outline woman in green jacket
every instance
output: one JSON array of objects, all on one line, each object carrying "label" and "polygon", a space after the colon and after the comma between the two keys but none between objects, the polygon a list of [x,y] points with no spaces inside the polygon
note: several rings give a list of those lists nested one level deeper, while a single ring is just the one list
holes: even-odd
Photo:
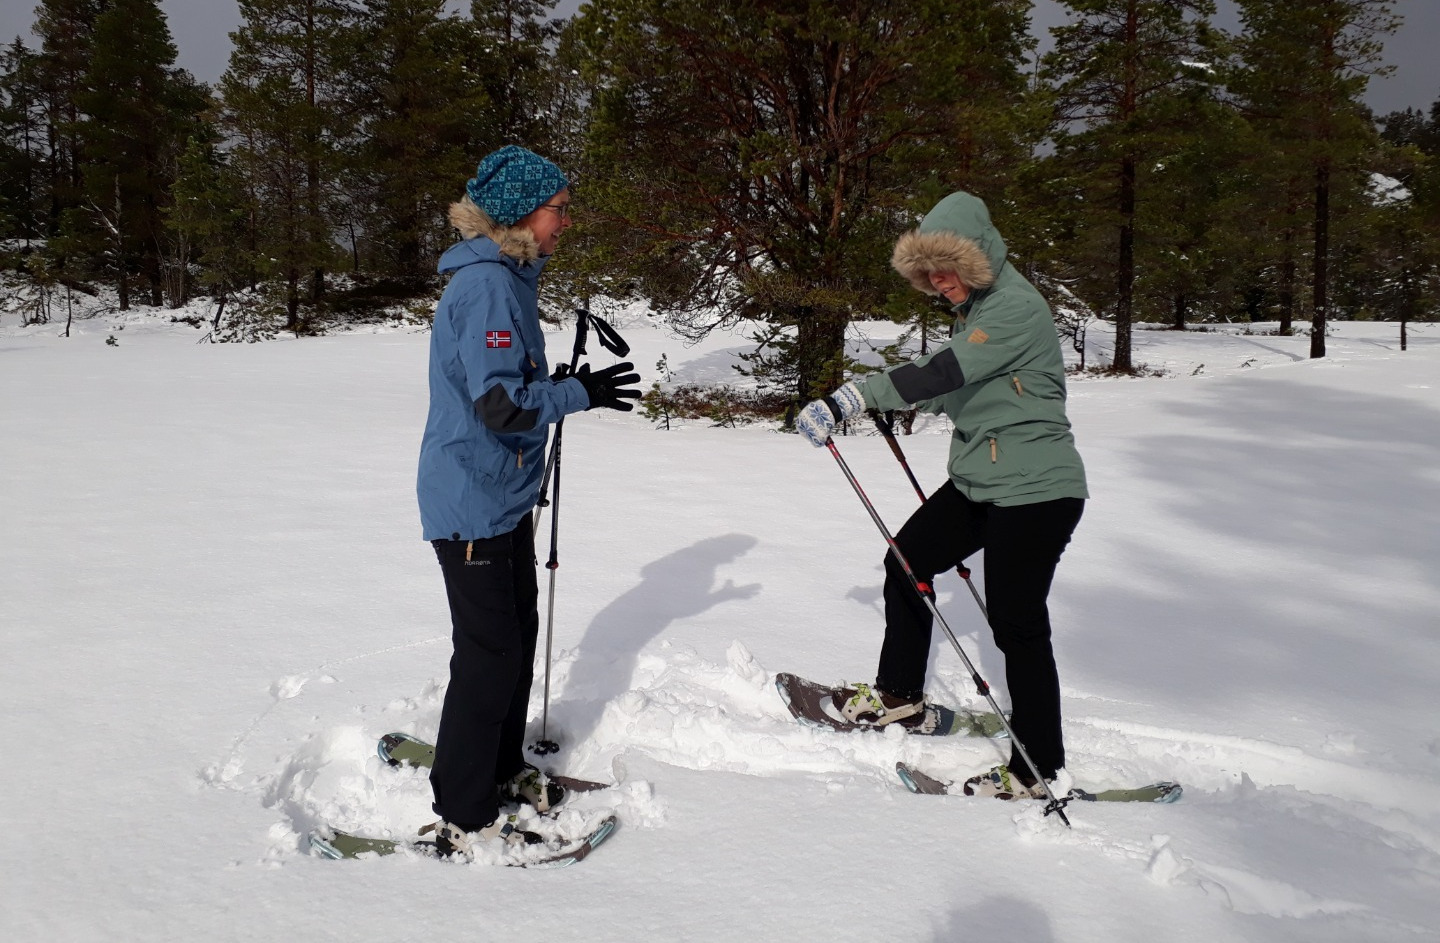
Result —
[{"label": "woman in green jacket", "polygon": [[[822,447],[835,425],[868,409],[887,410],[915,407],[947,415],[954,424],[947,480],[898,532],[896,541],[918,580],[926,583],[983,548],[984,582],[993,637],[1005,660],[1014,731],[1047,781],[1064,766],[1059,685],[1046,600],[1058,561],[1081,517],[1087,493],[1084,470],[1065,411],[1065,375],[1059,340],[1047,302],[1006,259],[1006,247],[980,198],[958,191],[939,202],[895,247],[891,264],[919,290],[951,301],[957,316],[950,339],[934,352],[871,377],[852,381],[804,408],[796,425],[813,444]],[[886,628],[875,686],[859,685],[837,697],[837,708],[856,722],[916,726],[928,722],[923,690],[932,628],[931,614],[892,555],[887,554],[884,592]],[[1017,750],[1009,762],[965,782],[967,795],[1041,798],[1045,795]]]}]

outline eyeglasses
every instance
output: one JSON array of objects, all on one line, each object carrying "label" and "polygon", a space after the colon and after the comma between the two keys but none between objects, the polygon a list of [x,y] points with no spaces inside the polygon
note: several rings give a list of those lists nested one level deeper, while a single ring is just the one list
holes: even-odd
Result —
[{"label": "eyeglasses", "polygon": [[542,208],[554,211],[561,220],[570,218],[570,206],[568,202],[561,204],[542,204],[537,208]]}]

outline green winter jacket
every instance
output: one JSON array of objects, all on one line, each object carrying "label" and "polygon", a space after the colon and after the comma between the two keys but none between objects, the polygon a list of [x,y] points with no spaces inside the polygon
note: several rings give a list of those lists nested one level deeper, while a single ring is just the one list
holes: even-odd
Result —
[{"label": "green winter jacket", "polygon": [[952,482],[969,500],[1005,506],[1030,504],[1062,498],[1088,498],[1084,469],[1065,410],[1066,389],[1063,357],[1049,306],[1035,288],[1006,259],[1006,246],[981,200],[963,191],[944,198],[923,220],[919,228],[900,238],[892,264],[920,290],[938,295],[927,279],[930,271],[955,271],[971,293],[955,310],[958,316],[950,339],[934,352],[858,382],[866,407],[883,410],[917,407],[949,416],[955,426],[947,469]]}]

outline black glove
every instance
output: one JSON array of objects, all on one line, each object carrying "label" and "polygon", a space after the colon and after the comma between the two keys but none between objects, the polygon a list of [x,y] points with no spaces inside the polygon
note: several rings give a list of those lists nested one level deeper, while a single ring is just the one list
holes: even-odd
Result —
[{"label": "black glove", "polygon": [[639,382],[639,374],[632,372],[635,366],[630,362],[623,362],[606,368],[592,372],[588,363],[581,366],[575,375],[586,391],[589,401],[588,410],[601,406],[622,411],[631,411],[634,405],[624,400],[642,398],[638,390],[628,388]]},{"label": "black glove", "polygon": [[569,364],[561,363],[550,377],[551,381],[557,383],[569,377],[571,373]]}]

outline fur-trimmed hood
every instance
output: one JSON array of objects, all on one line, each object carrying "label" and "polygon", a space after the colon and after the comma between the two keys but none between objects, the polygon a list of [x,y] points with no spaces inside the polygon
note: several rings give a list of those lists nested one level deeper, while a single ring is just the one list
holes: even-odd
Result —
[{"label": "fur-trimmed hood", "polygon": [[540,255],[538,241],[528,228],[517,226],[504,226],[496,222],[467,196],[450,205],[448,216],[450,224],[467,240],[483,235],[497,244],[500,253],[523,263],[534,262]]},{"label": "fur-trimmed hood", "polygon": [[900,236],[892,255],[892,266],[917,289],[929,295],[940,294],[929,282],[930,272],[952,272],[970,289],[985,289],[992,285],[1004,263],[1007,251],[1004,241],[991,222],[986,205],[978,198],[963,192],[956,192],[943,199],[925,216],[919,227]]}]

